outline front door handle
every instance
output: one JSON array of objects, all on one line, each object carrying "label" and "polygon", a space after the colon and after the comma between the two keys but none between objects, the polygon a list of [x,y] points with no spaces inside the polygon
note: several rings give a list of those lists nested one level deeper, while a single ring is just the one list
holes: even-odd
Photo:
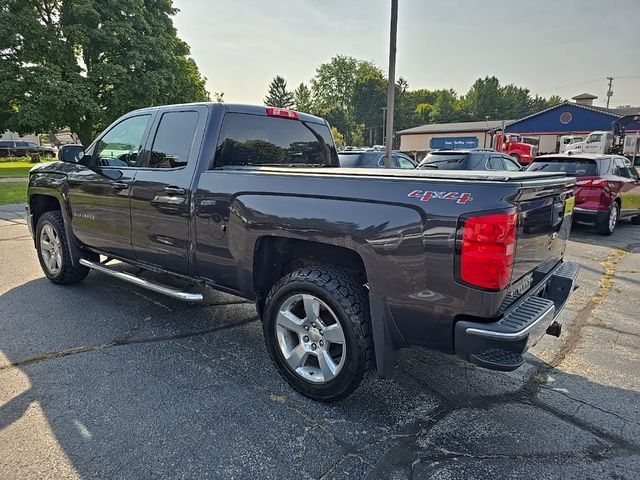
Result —
[{"label": "front door handle", "polygon": [[178,187],[172,186],[168,186],[164,188],[164,192],[170,195],[183,195],[186,193],[185,189]]},{"label": "front door handle", "polygon": [[116,190],[122,190],[127,189],[129,185],[127,183],[123,182],[112,182],[111,185],[112,188]]}]

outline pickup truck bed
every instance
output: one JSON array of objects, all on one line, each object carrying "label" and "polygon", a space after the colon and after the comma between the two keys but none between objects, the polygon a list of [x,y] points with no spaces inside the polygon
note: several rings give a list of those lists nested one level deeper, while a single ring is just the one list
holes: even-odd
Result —
[{"label": "pickup truck bed", "polygon": [[[357,169],[337,168],[337,157],[326,121],[300,113],[239,105],[197,104],[162,107],[133,112],[116,121],[92,144],[79,164],[59,162],[34,168],[29,177],[29,209],[36,246],[44,272],[55,283],[79,282],[92,268],[170,295],[172,290],[124,276],[112,266],[98,263],[98,254],[149,270],[162,271],[256,301],[264,325],[266,345],[279,370],[295,389],[315,399],[327,401],[345,397],[361,383],[374,360],[381,375],[392,373],[401,347],[422,346],[455,354],[486,368],[512,370],[522,363],[522,353],[548,330],[559,334],[555,321],[575,285],[579,268],[562,260],[571,225],[573,180],[554,173]],[[198,299],[183,291],[184,299]],[[168,119],[179,120],[163,128]]]}]

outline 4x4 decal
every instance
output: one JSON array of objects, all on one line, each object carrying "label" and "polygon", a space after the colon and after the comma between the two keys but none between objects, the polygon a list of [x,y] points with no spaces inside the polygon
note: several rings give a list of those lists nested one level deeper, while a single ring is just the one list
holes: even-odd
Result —
[{"label": "4x4 decal", "polygon": [[433,199],[456,200],[456,203],[461,204],[465,204],[473,200],[473,199],[470,193],[451,192],[423,191],[421,190],[415,190],[408,194],[408,197],[415,198],[420,198],[420,200],[426,202]]}]

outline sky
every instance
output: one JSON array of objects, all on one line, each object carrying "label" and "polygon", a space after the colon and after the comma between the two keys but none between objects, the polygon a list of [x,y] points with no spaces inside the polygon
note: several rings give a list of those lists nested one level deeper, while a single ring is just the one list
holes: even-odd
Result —
[{"label": "sky", "polygon": [[[495,74],[503,84],[514,83],[546,98],[556,93],[565,99],[584,92],[599,96],[594,105],[606,106],[607,77],[614,76],[612,106],[640,104],[640,43],[637,36],[640,25],[640,0],[619,0],[612,2],[597,0],[538,0],[534,1],[484,0],[399,0],[398,38],[396,75],[406,78],[410,89],[426,88],[430,89],[451,88],[463,95],[477,78]],[[339,54],[372,61],[387,71],[389,44],[390,0],[174,0],[174,6],[181,11],[173,18],[180,37],[191,46],[191,52],[207,82],[209,92],[224,92],[225,102],[262,104],[269,82],[277,75],[284,76],[290,89],[312,78],[318,65]]]}]

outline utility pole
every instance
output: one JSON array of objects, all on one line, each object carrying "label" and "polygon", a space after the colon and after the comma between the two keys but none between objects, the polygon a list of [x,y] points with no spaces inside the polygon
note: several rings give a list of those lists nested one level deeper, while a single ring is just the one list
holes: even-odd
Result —
[{"label": "utility pole", "polygon": [[387,107],[381,107],[382,113],[383,114],[382,121],[382,145],[385,145],[386,147],[385,137],[385,133],[386,117]]},{"label": "utility pole", "polygon": [[398,6],[398,0],[391,0],[391,13],[390,36],[388,83],[388,92],[386,118],[386,153],[384,162],[385,168],[392,168],[392,163],[393,133],[395,93],[395,77],[396,55],[397,26]]},{"label": "utility pole", "polygon": [[614,78],[615,77],[607,77],[607,80],[609,80],[609,87],[606,95],[607,97],[607,102],[606,107],[609,108],[610,102],[610,98],[613,96],[612,85]]}]

